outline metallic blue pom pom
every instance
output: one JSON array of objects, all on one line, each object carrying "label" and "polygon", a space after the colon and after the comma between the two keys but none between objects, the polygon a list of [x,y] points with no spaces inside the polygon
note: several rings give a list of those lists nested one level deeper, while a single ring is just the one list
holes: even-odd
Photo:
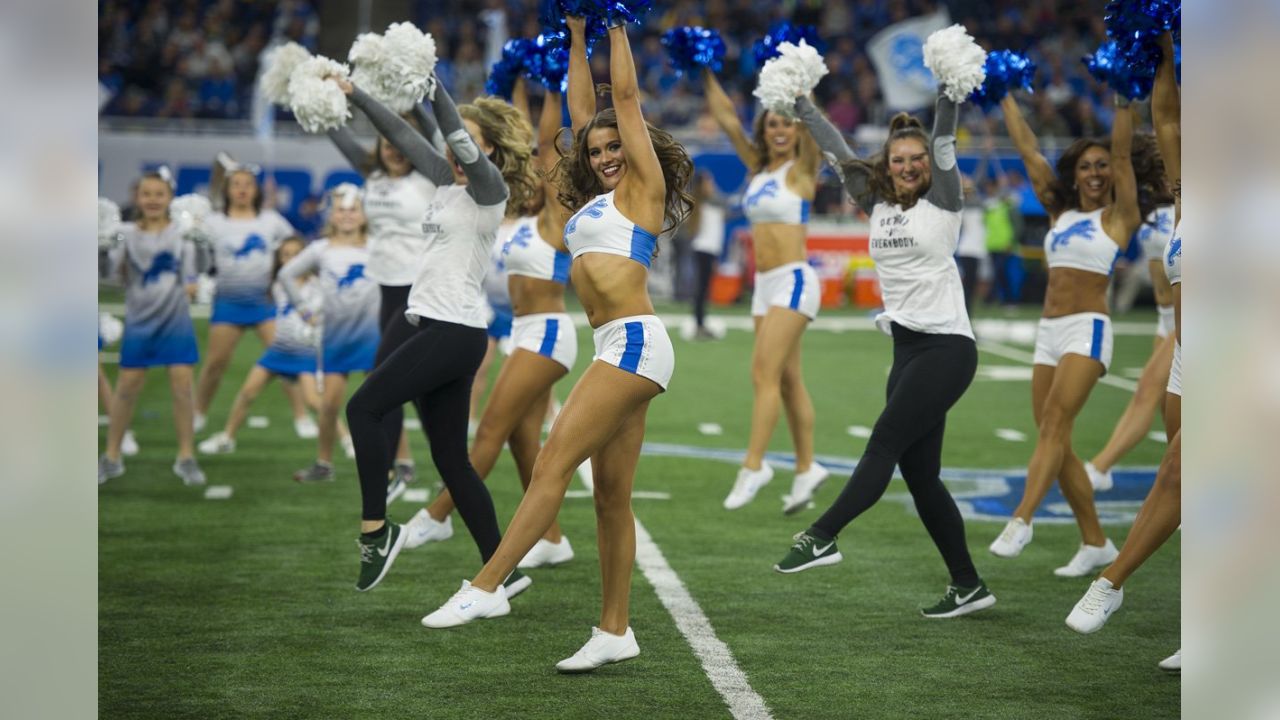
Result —
[{"label": "metallic blue pom pom", "polygon": [[1153,87],[1155,72],[1161,57],[1158,46],[1150,42],[1134,42],[1122,44],[1112,40],[1101,45],[1095,53],[1082,59],[1091,75],[1131,100],[1142,99],[1149,95]]},{"label": "metallic blue pom pom", "polygon": [[687,26],[670,29],[662,37],[661,42],[667,48],[671,65],[676,69],[677,75],[686,73],[695,74],[705,67],[709,67],[713,72],[721,70],[726,49],[725,45],[718,31],[699,27]]},{"label": "metallic blue pom pom", "polygon": [[546,89],[564,93],[567,89],[567,74],[569,62],[568,37],[562,32],[550,33],[544,32],[534,40],[535,50],[531,57],[531,62],[528,68],[530,78],[542,84]]},{"label": "metallic blue pom pom", "polygon": [[516,80],[521,76],[527,74],[533,56],[537,49],[532,41],[524,39],[513,39],[504,44],[501,59],[492,66],[485,88],[486,93],[510,100]]},{"label": "metallic blue pom pom", "polygon": [[1110,0],[1105,6],[1104,17],[1108,36],[1124,45],[1130,42],[1153,42],[1164,32],[1172,30],[1180,30],[1180,18],[1181,0]]},{"label": "metallic blue pom pom", "polygon": [[824,53],[827,45],[819,37],[816,27],[810,25],[798,26],[786,21],[775,23],[763,38],[755,43],[753,47],[753,52],[757,68],[762,68],[768,60],[778,55],[778,46],[784,42],[790,42],[798,45],[801,39],[820,53]]},{"label": "metallic blue pom pom", "polygon": [[983,84],[970,95],[969,100],[976,103],[986,111],[992,110],[1012,89],[1019,88],[1031,91],[1036,69],[1036,65],[1024,55],[1008,50],[988,52],[985,64],[986,78]]}]

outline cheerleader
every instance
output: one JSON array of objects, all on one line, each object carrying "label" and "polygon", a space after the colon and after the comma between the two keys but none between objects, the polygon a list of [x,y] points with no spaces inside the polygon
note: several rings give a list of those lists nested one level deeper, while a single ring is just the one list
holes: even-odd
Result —
[{"label": "cheerleader", "polygon": [[756,269],[751,310],[756,334],[752,360],[754,399],[747,452],[732,489],[722,505],[729,510],[747,505],[775,473],[764,458],[781,409],[785,408],[795,450],[795,475],[790,492],[784,498],[784,515],[806,509],[816,490],[830,473],[814,460],[814,408],[802,376],[801,335],[818,313],[822,290],[816,273],[807,261],[806,236],[810,207],[816,191],[817,173],[822,158],[809,132],[796,121],[765,110],[758,114],[750,138],[746,133],[729,98],[709,68],[703,74],[704,88],[712,116],[730,139],[738,155],[753,176],[747,188],[743,206],[751,227]]},{"label": "cheerleader", "polygon": [[[1152,425],[1157,408],[1163,409],[1165,389],[1168,382],[1175,342],[1174,333],[1174,311],[1171,286],[1164,270],[1163,255],[1176,222],[1173,204],[1161,204],[1147,219],[1136,235],[1146,257],[1157,307],[1158,317],[1153,352],[1144,367],[1134,394],[1115,427],[1105,447],[1090,461],[1085,463],[1085,468],[1095,492],[1105,492],[1113,486],[1112,468],[1145,437]],[[1160,202],[1172,202],[1172,196],[1165,190]]]},{"label": "cheerleader", "polygon": [[1071,447],[1071,432],[1076,418],[1097,381],[1109,368],[1112,352],[1112,330],[1106,296],[1112,269],[1123,243],[1127,242],[1152,209],[1153,190],[1163,186],[1153,144],[1133,135],[1134,117],[1127,100],[1117,93],[1111,141],[1080,139],[1067,148],[1054,169],[1040,153],[1036,138],[1011,95],[1000,102],[1009,133],[1027,167],[1036,195],[1049,212],[1052,225],[1044,243],[1049,272],[1043,315],[1038,327],[1032,382],[1033,409],[1039,432],[1036,448],[1029,463],[1023,497],[1006,527],[988,548],[995,556],[1015,558],[1032,539],[1032,518],[1056,478],[1075,516],[1083,543],[1068,563],[1053,572],[1060,577],[1081,577],[1114,561],[1117,551],[1100,526],[1088,474]]},{"label": "cheerleader", "polygon": [[898,466],[912,495],[918,513],[948,568],[951,582],[942,599],[920,612],[927,618],[951,618],[990,608],[997,600],[978,575],[966,546],[963,520],[952,497],[939,478],[946,414],[967,390],[977,369],[977,349],[966,309],[961,276],[953,257],[959,242],[964,203],[955,151],[958,105],[942,93],[937,99],[933,132],[927,136],[920,121],[902,112],[894,117],[882,153],[870,160],[858,160],[837,131],[806,96],[797,99],[796,112],[827,154],[835,158],[845,187],[860,207],[872,209],[870,249],[882,287],[885,309],[875,323],[893,338],[893,363],[887,383],[886,403],[854,472],[834,504],[808,529],[796,535],[790,552],[774,567],[777,572],[793,573],[843,560],[835,542],[840,531],[879,500]]},{"label": "cheerleader", "polygon": [[[489,475],[505,443],[511,450],[523,488],[528,489],[541,443],[541,431],[554,384],[570,372],[577,358],[577,333],[573,320],[566,312],[564,297],[571,259],[563,240],[564,226],[571,213],[555,199],[555,187],[545,180],[524,215],[500,231],[499,238],[506,238],[499,258],[514,315],[512,338],[514,349],[503,364],[481,417],[469,458],[481,479]],[[450,518],[454,505],[447,491],[405,525],[409,535],[405,546],[411,549],[431,540],[445,540],[453,533]],[[548,88],[539,122],[536,160],[539,172],[546,178],[554,168],[556,140],[562,119],[560,93]],[[521,569],[563,564],[575,556],[569,541],[554,522],[517,566]],[[522,78],[516,84],[514,105],[527,117]]]},{"label": "cheerleader", "polygon": [[666,331],[654,312],[647,290],[648,271],[659,233],[676,228],[690,213],[692,202],[686,191],[693,165],[685,151],[668,133],[648,125],[643,118],[634,63],[624,24],[608,28],[613,107],[597,113],[585,47],[585,19],[573,16],[567,20],[570,33],[569,106],[575,135],[572,150],[555,165],[560,202],[570,208],[582,208],[565,225],[565,245],[573,257],[571,277],[594,331],[595,358],[571,392],[536,461],[531,482],[500,546],[477,576],[421,622],[429,628],[449,627],[509,613],[508,593],[501,583],[553,523],[575,469],[587,458],[592,458],[603,598],[600,621],[585,646],[556,666],[560,672],[585,672],[639,655],[639,648],[629,624],[629,598],[635,551],[635,522],[630,505],[633,480],[640,453],[649,402],[666,389],[674,368],[674,352]]},{"label": "cheerleader", "polygon": [[[1152,98],[1153,123],[1169,182],[1174,190],[1176,217],[1175,230],[1163,253],[1163,269],[1170,283],[1175,317],[1174,327],[1175,347],[1165,403],[1166,426],[1171,439],[1157,474],[1154,486],[1145,500],[1119,554],[1093,583],[1066,619],[1066,624],[1081,634],[1098,631],[1123,601],[1123,584],[1150,556],[1170,538],[1180,525],[1181,439],[1181,268],[1182,256],[1180,174],[1180,94],[1177,86],[1172,38],[1166,33],[1161,39],[1162,60],[1155,79]],[[1168,672],[1181,672],[1181,649],[1157,665]]]},{"label": "cheerleader", "polygon": [[181,228],[168,217],[174,190],[166,168],[144,174],[136,186],[135,199],[139,219],[122,226],[117,244],[100,254],[100,277],[125,285],[126,318],[120,356],[120,369],[110,409],[106,448],[98,463],[98,484],[123,475],[122,442],[128,428],[149,367],[165,367],[169,377],[178,450],[173,472],[188,486],[205,484],[206,479],[195,458],[192,416],[192,368],[199,356],[188,304],[193,292],[198,269],[195,244],[183,237]]},{"label": "cheerleader", "polygon": [[[326,482],[334,480],[332,454],[338,431],[338,419],[346,394],[348,373],[372,371],[380,337],[377,319],[379,296],[377,285],[364,274],[370,256],[366,248],[367,225],[358,187],[345,183],[331,190],[328,197],[329,210],[324,238],[314,242],[280,269],[280,284],[302,319],[322,329],[320,361],[315,370],[323,376],[317,460],[311,465],[294,474],[294,480],[303,483]],[[298,283],[299,279],[310,274],[316,274],[321,300],[319,309],[309,304]],[[384,469],[383,484],[385,489],[386,474]]]},{"label": "cheerleader", "polygon": [[232,166],[220,188],[223,212],[213,213],[205,222],[208,233],[213,239],[217,282],[210,321],[206,357],[197,382],[194,425],[197,432],[203,429],[210,406],[237,345],[246,329],[253,329],[265,347],[271,344],[274,334],[275,305],[271,293],[274,254],[282,240],[298,234],[276,210],[264,207],[264,196],[253,167]]},{"label": "cheerleader", "polygon": [[[366,591],[380,583],[404,545],[408,534],[401,525],[386,522],[386,474],[392,454],[385,439],[397,431],[387,425],[399,422],[398,407],[415,399],[435,464],[484,560],[491,556],[501,539],[492,499],[470,463],[467,450],[467,425],[471,385],[486,347],[486,315],[481,287],[496,233],[509,201],[517,208],[527,203],[537,183],[530,164],[532,132],[518,112],[502,101],[488,97],[458,108],[433,78],[432,109],[447,143],[448,158],[425,159],[437,152],[395,114],[345,80],[333,79],[384,135],[419,166],[419,162],[443,162],[452,169],[452,183],[439,187],[422,220],[425,242],[404,316],[416,331],[369,375],[347,404],[347,420],[354,441],[363,502],[361,532],[357,542],[362,562],[356,590]],[[532,581],[515,573],[508,579],[516,593]]]},{"label": "cheerleader", "polygon": [[[273,341],[249,372],[232,405],[225,427],[199,444],[198,449],[205,454],[230,454],[236,450],[236,437],[248,414],[249,408],[267,384],[276,377],[296,387],[307,404],[318,413],[322,413],[322,402],[315,383],[317,340],[316,333],[291,301],[281,282],[277,280],[273,287],[273,295],[276,301],[278,321]],[[297,236],[285,240],[276,251],[274,275],[278,275],[280,269],[303,251],[307,243]],[[297,278],[295,283],[303,301],[302,308],[320,308],[319,283],[314,281],[314,274],[310,274]],[[344,443],[350,443],[344,424],[339,421],[338,431]]]},{"label": "cheerleader", "polygon": [[[380,364],[415,332],[404,316],[417,262],[426,244],[419,224],[439,186],[452,183],[453,172],[443,158],[444,140],[433,116],[417,103],[408,119],[417,132],[413,137],[428,139],[437,152],[430,154],[403,151],[388,138],[380,135],[372,152],[365,149],[347,126],[328,131],[328,136],[351,165],[366,178],[364,203],[368,224],[368,244],[369,260],[366,273],[379,287],[379,326],[381,337],[374,364]],[[415,468],[403,422],[403,408],[395,412],[386,426],[392,434],[387,440],[395,458],[388,482],[388,499],[393,501],[415,477]]]}]

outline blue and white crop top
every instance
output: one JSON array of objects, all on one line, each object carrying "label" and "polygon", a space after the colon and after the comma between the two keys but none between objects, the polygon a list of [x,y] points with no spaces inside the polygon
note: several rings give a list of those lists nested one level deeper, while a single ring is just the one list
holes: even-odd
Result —
[{"label": "blue and white crop top", "polygon": [[1161,258],[1174,229],[1175,219],[1174,205],[1165,205],[1156,208],[1149,214],[1144,224],[1140,226],[1136,234],[1142,248],[1145,259],[1150,260],[1157,260]]},{"label": "blue and white crop top", "polygon": [[1182,248],[1181,229],[1180,221],[1175,228],[1164,251],[1164,263],[1167,276],[1171,285],[1177,285],[1181,283]]},{"label": "blue and white crop top", "polygon": [[650,266],[657,240],[655,236],[629,220],[616,208],[614,190],[595,198],[572,216],[565,226],[565,243],[575,258],[588,253],[603,253],[627,257],[640,263],[647,268]]},{"label": "blue and white crop top", "polygon": [[571,257],[567,252],[561,251],[544,241],[538,230],[538,216],[526,216],[516,221],[513,231],[506,240],[502,249],[503,260],[508,274],[553,281],[562,284],[568,284]]},{"label": "blue and white crop top", "polygon": [[795,161],[791,160],[772,171],[763,171],[755,175],[750,182],[743,200],[743,209],[750,223],[755,224],[767,223],[806,224],[809,218],[810,202],[802,198],[787,187],[787,174]]},{"label": "blue and white crop top", "polygon": [[495,309],[510,310],[512,303],[509,291],[507,267],[504,260],[503,251],[506,241],[516,229],[517,221],[504,218],[495,235],[494,242],[490,252],[490,265],[485,275],[482,286],[489,306]]},{"label": "blue and white crop top", "polygon": [[1044,243],[1045,255],[1050,268],[1067,267],[1110,276],[1115,262],[1120,253],[1120,248],[1106,233],[1101,224],[1103,208],[1088,213],[1075,210],[1065,211],[1046,235]]}]

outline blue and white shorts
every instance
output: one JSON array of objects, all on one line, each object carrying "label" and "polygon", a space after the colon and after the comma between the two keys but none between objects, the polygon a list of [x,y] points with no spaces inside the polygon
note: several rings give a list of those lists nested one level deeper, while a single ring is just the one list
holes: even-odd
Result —
[{"label": "blue and white shorts", "polygon": [[1111,320],[1107,315],[1099,313],[1077,313],[1055,318],[1041,318],[1038,327],[1033,362],[1037,365],[1057,366],[1064,355],[1074,354],[1092,358],[1102,363],[1105,374],[1111,364],[1113,349],[1113,334]]},{"label": "blue and white shorts", "polygon": [[346,374],[353,372],[370,372],[374,367],[379,338],[376,334],[372,339],[358,338],[347,340],[325,338],[323,350],[323,373]]},{"label": "blue and white shorts", "polygon": [[1158,318],[1156,334],[1158,338],[1165,338],[1175,333],[1176,327],[1176,319],[1174,306],[1157,306]]},{"label": "blue and white shorts", "polygon": [[265,321],[274,319],[276,315],[276,305],[265,297],[261,302],[254,302],[236,301],[214,298],[210,320],[210,324],[227,324],[245,327],[255,326]]},{"label": "blue and white shorts", "polygon": [[576,360],[578,349],[576,329],[570,316],[566,313],[540,313],[515,317],[513,322],[512,339],[515,349],[523,349],[547,357],[562,365],[568,370],[572,370]]},{"label": "blue and white shorts", "polygon": [[641,315],[615,319],[595,329],[593,335],[595,350],[593,360],[599,360],[655,382],[665,391],[674,372],[674,350],[665,326],[656,315]]},{"label": "blue and white shorts", "polygon": [[296,379],[299,374],[313,374],[317,369],[315,349],[298,351],[280,348],[273,345],[269,347],[259,359],[256,364],[264,369],[291,381]]},{"label": "blue and white shorts", "polygon": [[1182,397],[1181,378],[1181,349],[1180,342],[1176,341],[1173,357],[1169,381],[1167,385],[1167,393]]},{"label": "blue and white shorts", "polygon": [[175,333],[164,334],[135,330],[131,332],[127,324],[122,339],[119,365],[123,368],[145,368],[158,366],[193,365],[198,362],[198,348],[194,332],[188,326]]},{"label": "blue and white shorts", "polygon": [[493,315],[487,326],[487,332],[489,337],[496,340],[500,340],[512,336],[512,330],[514,317],[512,308],[509,306],[504,306],[490,305]]},{"label": "blue and white shorts", "polygon": [[752,315],[758,317],[766,315],[769,308],[775,306],[797,311],[811,320],[816,318],[821,303],[821,285],[814,269],[805,262],[793,262],[756,275],[752,301]]}]

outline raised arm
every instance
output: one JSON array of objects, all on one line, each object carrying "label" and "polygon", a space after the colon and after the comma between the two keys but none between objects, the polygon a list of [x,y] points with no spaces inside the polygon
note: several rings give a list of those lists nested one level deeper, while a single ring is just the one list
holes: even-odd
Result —
[{"label": "raised arm", "polygon": [[420,102],[413,107],[412,114],[421,127],[421,134],[430,141],[431,145],[440,155],[444,156],[446,146],[444,138],[434,117]]},{"label": "raised arm", "polygon": [[1131,235],[1143,222],[1139,205],[1137,183],[1131,157],[1132,138],[1134,123],[1134,113],[1127,100],[1123,100],[1117,93],[1117,106],[1112,128],[1111,149],[1111,172],[1115,201],[1104,215],[1104,227],[1112,238],[1122,238],[1127,242]]},{"label": "raised arm", "polygon": [[1032,186],[1038,198],[1049,212],[1056,215],[1058,209],[1054,206],[1056,202],[1052,188],[1055,181],[1055,173],[1048,161],[1040,152],[1036,136],[1024,118],[1016,101],[1010,93],[1002,99],[1000,104],[1008,132],[1027,169]]},{"label": "raised arm", "polygon": [[704,68],[703,73],[704,93],[707,99],[709,113],[729,138],[739,158],[747,167],[750,173],[759,172],[757,150],[742,125],[734,105],[710,68]]},{"label": "raised arm", "polygon": [[330,130],[325,133],[352,167],[363,176],[367,171],[369,153],[357,140],[349,127],[345,126]]},{"label": "raised arm", "polygon": [[404,155],[417,170],[437,185],[453,184],[452,169],[448,160],[441,154],[405,120],[360,89],[347,82],[337,81],[349,95],[353,103],[364,112],[381,135]]},{"label": "raised arm", "polygon": [[511,104],[526,120],[532,123],[526,82],[523,76],[518,76],[513,86]]},{"label": "raised arm", "polygon": [[851,172],[846,171],[845,164],[858,158],[847,144],[840,132],[813,103],[808,96],[797,97],[795,110],[797,115],[804,124],[818,146],[841,180],[846,190],[858,205],[868,212],[874,207],[875,199],[870,190],[870,178],[866,172],[856,170]]},{"label": "raised arm", "polygon": [[570,61],[567,75],[568,79],[568,102],[572,129],[575,134],[593,119],[597,111],[597,106],[591,72],[586,53],[585,20],[579,17],[567,17],[566,21],[570,32]]},{"label": "raised arm", "polygon": [[542,175],[542,185],[545,198],[539,216],[538,233],[549,243],[559,250],[567,251],[563,241],[563,228],[574,212],[556,200],[558,190],[550,180],[550,174],[559,157],[556,147],[556,142],[562,127],[563,112],[561,107],[562,97],[560,93],[549,88],[546,92],[537,130],[537,156],[535,160]]},{"label": "raised arm", "polygon": [[492,206],[504,202],[510,194],[500,171],[483,153],[469,133],[450,95],[437,80],[435,95],[432,101],[432,109],[447,144],[468,179],[467,193],[481,206]]},{"label": "raised arm", "polygon": [[958,105],[942,93],[937,98],[935,109],[935,119],[932,135],[931,170],[931,186],[925,198],[939,208],[957,213],[963,209],[963,195],[960,173],[958,169],[956,153],[956,135],[958,120]]},{"label": "raised arm", "polygon": [[1152,118],[1158,145],[1170,186],[1174,191],[1180,208],[1181,193],[1180,174],[1180,96],[1176,81],[1174,52],[1171,34],[1166,33],[1161,38],[1162,60],[1157,70],[1152,96]]},{"label": "raised arm", "polygon": [[623,190],[627,197],[641,203],[641,208],[628,201],[629,208],[644,220],[652,220],[647,225],[643,222],[637,223],[657,234],[661,229],[666,191],[663,173],[642,112],[637,76],[625,24],[608,29],[610,44],[610,77],[613,101],[623,153],[627,163],[627,173],[622,182],[628,186]]},{"label": "raised arm", "polygon": [[558,158],[556,150],[556,142],[562,128],[563,114],[561,105],[563,96],[558,92],[548,88],[545,94],[542,108],[537,128],[536,144],[538,165],[542,171],[549,172],[554,166]]},{"label": "raised arm", "polygon": [[313,308],[307,306],[306,300],[298,286],[297,279],[319,270],[322,252],[322,243],[316,242],[309,245],[281,268],[278,274],[279,283],[289,300],[301,317],[305,320],[310,321]]}]

